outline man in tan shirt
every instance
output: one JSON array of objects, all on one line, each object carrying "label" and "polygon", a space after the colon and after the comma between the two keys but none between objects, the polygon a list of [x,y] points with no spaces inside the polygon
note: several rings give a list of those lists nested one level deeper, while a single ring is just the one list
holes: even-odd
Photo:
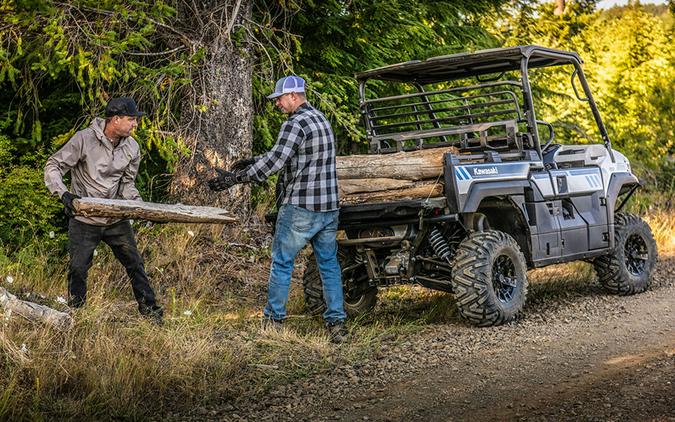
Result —
[{"label": "man in tan shirt", "polygon": [[[45,168],[45,184],[51,193],[60,197],[70,222],[68,228],[70,261],[68,277],[69,305],[76,308],[83,306],[86,300],[87,274],[92,262],[94,250],[102,240],[109,245],[117,259],[123,264],[131,280],[133,292],[142,314],[161,321],[162,309],[157,305],[154,292],[145,273],[143,260],[138,251],[133,230],[128,219],[75,216],[72,201],[80,197],[88,197],[112,199],[142,200],[134,182],[140,164],[140,148],[130,133],[139,125],[137,119],[146,113],[139,112],[132,97],[112,98],[105,110],[105,119],[95,118],[87,128],[78,132],[59,150],[48,159]],[[71,175],[71,190],[67,188],[62,178],[69,171]]]}]

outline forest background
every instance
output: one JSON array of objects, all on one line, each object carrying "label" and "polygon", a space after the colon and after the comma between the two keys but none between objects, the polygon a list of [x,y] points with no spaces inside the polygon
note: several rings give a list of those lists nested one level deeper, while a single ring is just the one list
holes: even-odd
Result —
[{"label": "forest background", "polygon": [[[210,194],[202,185],[214,168],[271,148],[283,117],[265,97],[278,77],[292,72],[307,79],[309,100],[326,114],[335,128],[340,154],[367,151],[365,135],[359,124],[358,89],[353,73],[386,64],[493,47],[533,44],[578,52],[585,62],[585,71],[614,147],[626,154],[646,186],[630,206],[637,212],[657,209],[671,216],[675,177],[675,50],[673,18],[675,1],[662,6],[638,3],[598,11],[596,1],[470,0],[443,2],[425,0],[360,1],[356,0],[222,1],[90,1],[0,0],[0,283],[22,295],[57,307],[64,292],[67,257],[66,221],[60,202],[46,191],[42,180],[45,159],[99,114],[111,96],[133,96],[147,114],[135,134],[144,154],[137,184],[145,201],[225,206],[237,212],[245,223],[231,228],[136,225],[149,272],[174,322],[158,336],[149,328],[112,329],[130,297],[124,275],[109,252],[104,249],[90,275],[94,280],[90,310],[85,310],[74,334],[65,338],[36,329],[8,330],[6,321],[0,340],[0,371],[10,376],[0,378],[0,418],[25,409],[68,416],[83,410],[91,417],[101,411],[97,406],[106,402],[123,415],[137,417],[167,406],[169,396],[185,404],[251,391],[245,382],[254,379],[259,390],[274,381],[244,370],[251,361],[274,362],[290,348],[322,357],[282,377],[297,377],[317,369],[327,350],[301,336],[290,346],[210,344],[222,324],[246,325],[245,321],[264,295],[269,246],[263,241],[261,217],[270,207],[274,184],[235,189],[231,196]],[[593,122],[579,117],[577,102],[557,88],[557,79],[541,82],[541,117],[572,142],[588,142]],[[172,369],[159,367],[165,353],[179,361]],[[225,377],[238,375],[239,381],[213,386],[213,377]],[[32,359],[24,360],[17,344],[31,345]],[[149,344],[138,357],[133,345],[139,337]],[[94,361],[110,361],[110,369],[95,369],[86,363]],[[148,406],[139,391],[159,400]],[[68,373],[56,377],[54,367]]]}]

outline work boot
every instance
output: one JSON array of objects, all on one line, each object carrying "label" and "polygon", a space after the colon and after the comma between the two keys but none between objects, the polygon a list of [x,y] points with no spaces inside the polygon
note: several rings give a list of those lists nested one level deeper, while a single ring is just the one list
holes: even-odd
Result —
[{"label": "work boot", "polygon": [[331,323],[327,323],[326,326],[328,330],[331,342],[337,344],[343,343],[349,339],[349,333],[345,326],[344,321],[336,321]]},{"label": "work boot", "polygon": [[156,305],[151,305],[139,304],[138,308],[140,313],[145,317],[149,319],[149,320],[157,325],[163,325],[163,310],[161,306]]}]

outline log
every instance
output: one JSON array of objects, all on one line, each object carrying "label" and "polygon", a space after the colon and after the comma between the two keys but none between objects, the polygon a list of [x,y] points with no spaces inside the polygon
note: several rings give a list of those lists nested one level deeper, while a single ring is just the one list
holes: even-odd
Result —
[{"label": "log", "polygon": [[385,154],[338,156],[336,163],[337,174],[340,181],[351,179],[365,179],[380,178],[418,180],[437,178],[443,172],[443,155],[448,152],[459,153],[456,147],[447,147]]},{"label": "log", "polygon": [[351,179],[339,180],[338,186],[340,197],[342,197],[353,194],[369,192],[374,192],[413,187],[415,182],[411,180],[403,180],[387,178],[373,178],[369,179]]},{"label": "log", "polygon": [[221,208],[198,206],[192,206],[180,204],[163,204],[140,201],[93,198],[86,198],[74,199],[73,204],[77,215],[92,217],[105,217],[134,218],[158,222],[205,223],[233,223],[239,220],[233,216],[226,210]]},{"label": "log", "polygon": [[421,182],[412,187],[408,187],[400,189],[395,189],[378,192],[370,192],[341,196],[340,205],[348,205],[368,203],[385,202],[395,200],[422,199],[435,198],[444,196],[444,185],[439,182]]},{"label": "log", "polygon": [[21,300],[7,291],[6,289],[0,287],[0,303],[4,308],[25,318],[31,321],[44,323],[53,327],[61,331],[68,331],[73,328],[74,323],[73,318],[67,313],[61,312],[46,306],[27,301]]}]

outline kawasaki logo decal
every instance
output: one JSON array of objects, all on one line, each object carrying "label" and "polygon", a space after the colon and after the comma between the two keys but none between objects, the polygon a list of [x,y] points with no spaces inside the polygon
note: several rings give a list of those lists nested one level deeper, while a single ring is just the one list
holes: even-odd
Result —
[{"label": "kawasaki logo decal", "polygon": [[460,166],[455,168],[455,174],[458,179],[463,181],[473,179],[475,175],[477,177],[486,176],[496,176],[500,174],[499,170],[496,166],[490,167],[471,167],[467,168]]},{"label": "kawasaki logo decal", "polygon": [[497,167],[492,167],[488,168],[473,168],[473,173],[475,176],[488,175],[498,175],[499,173]]}]

